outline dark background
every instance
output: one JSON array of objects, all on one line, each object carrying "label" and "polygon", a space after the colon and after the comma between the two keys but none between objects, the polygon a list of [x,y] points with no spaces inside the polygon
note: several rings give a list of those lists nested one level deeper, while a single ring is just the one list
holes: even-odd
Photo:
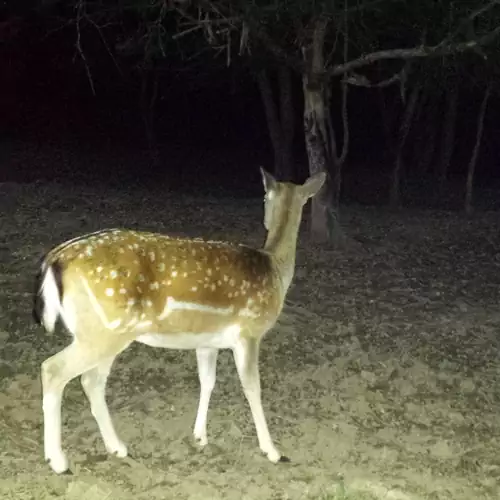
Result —
[{"label": "dark background", "polygon": [[[256,84],[248,71],[237,63],[231,68],[206,71],[210,64],[223,66],[223,61],[207,59],[204,64],[181,62],[175,58],[163,60],[156,116],[156,127],[161,156],[159,165],[152,167],[147,155],[147,143],[139,109],[139,76],[128,59],[117,59],[120,70],[98,38],[83,34],[83,45],[97,94],[92,94],[85,67],[75,49],[75,26],[58,27],[43,17],[32,15],[21,20],[8,30],[0,31],[0,160],[0,181],[28,182],[38,179],[63,179],[67,182],[97,182],[166,184],[184,189],[217,185],[221,189],[255,194],[261,191],[258,166],[262,165],[272,171],[273,156],[262,104]],[[380,112],[371,89],[351,88],[349,95],[349,115],[351,138],[348,160],[344,172],[343,202],[386,203],[390,164],[383,137]],[[482,94],[478,91],[461,91],[455,149],[450,168],[450,195],[460,197],[475,137],[477,115]],[[492,96],[486,118],[483,141],[477,165],[476,185],[480,190],[497,188],[500,159],[499,146],[498,97]],[[407,205],[422,199],[435,181],[411,170],[412,161],[418,154],[410,135],[405,154],[409,168],[404,187]],[[298,133],[295,142],[297,180],[304,180],[307,170],[302,134]],[[295,92],[298,131],[302,126],[301,82],[296,77]],[[81,160],[78,168],[49,151],[55,148],[68,156],[77,155]],[[338,99],[334,100],[333,117],[338,117]],[[95,159],[85,164],[86,155]],[[397,94],[398,88],[387,91]]]}]

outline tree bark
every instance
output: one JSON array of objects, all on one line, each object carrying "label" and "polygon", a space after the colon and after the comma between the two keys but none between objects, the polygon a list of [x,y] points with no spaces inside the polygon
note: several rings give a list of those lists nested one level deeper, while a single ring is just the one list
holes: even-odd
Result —
[{"label": "tree bark", "polygon": [[[320,171],[330,172],[333,165],[333,154],[336,154],[336,144],[330,117],[329,102],[329,90],[323,77],[324,67],[324,39],[328,21],[320,16],[312,22],[308,39],[303,48],[303,53],[306,69],[303,75],[304,111],[304,134],[310,174],[312,175]],[[311,214],[310,235],[313,242],[338,246],[345,243],[345,236],[339,223],[337,211],[340,191],[340,167],[345,158],[346,149],[335,167],[335,176],[333,180],[329,174],[326,182],[318,194],[311,201]]]},{"label": "tree bark", "polygon": [[294,170],[293,151],[293,144],[295,128],[295,118],[293,102],[292,85],[292,71],[286,65],[281,65],[278,71],[278,89],[280,101],[280,113],[283,142],[282,161],[289,179],[295,174]]},{"label": "tree bark", "polygon": [[392,173],[392,179],[390,193],[390,205],[392,208],[396,208],[400,206],[401,198],[401,179],[403,167],[403,152],[406,141],[412,122],[420,95],[421,89],[421,84],[416,84],[413,88],[406,104],[399,129],[397,146]]},{"label": "tree bark", "polygon": [[158,75],[154,67],[148,65],[141,70],[141,83],[140,100],[139,105],[144,127],[149,155],[153,166],[159,165],[159,154],[156,133],[155,121],[156,113],[156,105],[158,94]]},{"label": "tree bark", "polygon": [[436,98],[431,94],[428,99],[426,109],[423,114],[423,119],[420,124],[420,128],[423,128],[423,133],[420,140],[416,141],[415,148],[415,157],[418,158],[418,163],[416,167],[416,170],[423,175],[427,174],[431,168],[433,172],[433,162],[436,150],[438,118],[438,112],[439,108],[436,102]]},{"label": "tree bark", "polygon": [[378,96],[378,100],[379,108],[381,113],[384,136],[386,144],[386,147],[389,152],[390,159],[394,158],[395,156],[396,147],[394,143],[393,120],[389,109],[388,108],[384,92],[385,89],[382,87],[377,90]]},{"label": "tree bark", "polygon": [[[333,205],[336,211],[339,211],[341,193],[342,177],[342,169],[346,159],[348,151],[350,136],[349,129],[347,104],[348,86],[347,82],[341,82],[341,113],[343,129],[343,134],[342,149],[339,156],[335,132],[331,118],[330,109],[330,103],[328,98],[327,101],[328,110],[326,115],[327,119],[327,128],[329,143],[329,155],[331,159],[332,167],[332,187]],[[337,228],[340,230],[340,226]]]},{"label": "tree bark", "polygon": [[446,92],[446,110],[443,127],[441,149],[441,155],[439,167],[439,183],[440,191],[443,192],[446,185],[449,167],[452,157],[454,149],[455,139],[456,120],[459,94],[459,87],[458,82],[454,82],[448,92]]},{"label": "tree bark", "polygon": [[256,77],[262,100],[264,107],[268,129],[274,153],[274,170],[277,177],[281,180],[292,180],[293,176],[293,162],[294,112],[292,98],[292,73],[287,67],[281,66],[278,71],[278,77],[279,111],[274,96],[268,70],[264,69],[258,71]]},{"label": "tree bark", "polygon": [[464,207],[465,213],[469,216],[472,212],[472,199],[474,175],[482,139],[484,126],[484,119],[486,114],[487,106],[491,92],[491,84],[489,84],[485,91],[478,115],[475,144],[472,153],[468,166],[465,194]]}]

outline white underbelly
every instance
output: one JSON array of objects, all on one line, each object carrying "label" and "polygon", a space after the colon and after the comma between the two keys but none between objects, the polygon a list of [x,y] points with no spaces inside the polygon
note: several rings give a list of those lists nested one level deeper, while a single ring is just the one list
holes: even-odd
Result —
[{"label": "white underbelly", "polygon": [[134,340],[152,347],[157,347],[175,349],[194,349],[206,347],[221,349],[228,348],[234,348],[240,337],[241,329],[238,324],[234,324],[219,332],[203,333],[177,333],[173,334],[151,333],[146,333],[141,335]]}]

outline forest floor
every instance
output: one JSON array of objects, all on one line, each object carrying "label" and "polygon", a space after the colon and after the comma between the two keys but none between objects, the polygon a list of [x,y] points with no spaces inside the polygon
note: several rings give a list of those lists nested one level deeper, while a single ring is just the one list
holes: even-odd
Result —
[{"label": "forest floor", "polygon": [[371,207],[345,207],[341,221],[353,244],[342,250],[329,250],[308,244],[306,215],[299,240],[296,276],[280,320],[262,343],[261,368],[264,406],[274,439],[292,462],[272,465],[259,452],[250,412],[241,390],[230,353],[220,353],[217,380],[209,414],[209,445],[200,452],[190,440],[199,393],[194,352],[156,349],[135,343],[116,360],[108,386],[108,402],[118,431],[134,458],[108,458],[78,380],[68,385],[63,404],[63,444],[69,455],[73,476],[55,476],[43,460],[40,364],[70,341],[62,329],[50,337],[31,321],[32,289],[39,259],[46,250],[65,239],[89,231],[118,226],[261,245],[264,236],[261,198],[242,199],[140,189],[77,187],[54,183],[3,183],[0,192],[0,499],[118,499],[122,500],[193,499],[449,500],[500,499],[500,236],[497,213],[482,213],[468,219],[457,213],[417,210],[395,213]]}]

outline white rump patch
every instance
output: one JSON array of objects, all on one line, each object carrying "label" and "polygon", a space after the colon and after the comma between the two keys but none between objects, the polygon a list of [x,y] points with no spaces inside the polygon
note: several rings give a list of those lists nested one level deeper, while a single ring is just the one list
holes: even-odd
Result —
[{"label": "white rump patch", "polygon": [[47,331],[52,333],[54,330],[56,321],[61,311],[61,306],[58,287],[52,269],[50,266],[46,273],[41,286],[40,292],[42,296],[44,303],[42,322],[44,327]]}]

